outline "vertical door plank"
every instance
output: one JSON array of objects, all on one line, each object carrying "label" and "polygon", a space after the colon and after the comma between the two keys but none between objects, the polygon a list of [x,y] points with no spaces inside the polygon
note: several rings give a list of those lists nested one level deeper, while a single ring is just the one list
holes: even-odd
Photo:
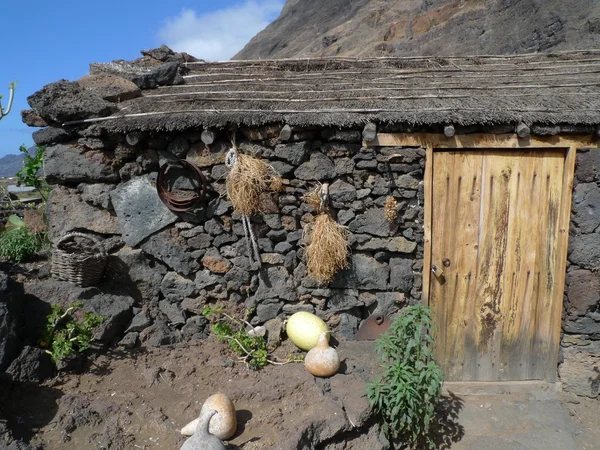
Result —
[{"label": "vertical door plank", "polygon": [[534,276],[536,260],[538,234],[532,228],[540,215],[540,185],[536,167],[538,160],[535,152],[527,152],[519,155],[515,162],[513,183],[511,185],[511,208],[507,254],[508,259],[504,282],[505,304],[501,349],[501,380],[515,380],[524,379],[524,374],[528,369],[534,327],[531,318],[535,311],[534,298]]},{"label": "vertical door plank", "polygon": [[516,355],[512,349],[519,340],[520,332],[520,323],[518,319],[521,312],[522,302],[518,300],[517,294],[520,288],[519,277],[522,262],[521,257],[521,229],[527,218],[522,216],[520,208],[523,203],[521,192],[521,184],[524,168],[530,165],[529,156],[521,152],[513,152],[511,162],[505,162],[506,170],[504,174],[508,182],[508,215],[506,251],[505,257],[506,261],[502,281],[502,301],[500,305],[501,315],[501,326],[499,355],[498,380],[510,379],[516,361],[510,360]]},{"label": "vertical door plank", "polygon": [[[440,264],[443,255],[448,247],[449,231],[452,225],[449,221],[452,219],[452,177],[454,173],[455,152],[434,152],[433,163],[433,191],[434,195],[432,201],[432,236],[437,237],[432,241],[431,260],[432,266]],[[449,372],[446,344],[449,338],[446,327],[447,313],[447,304],[452,295],[448,287],[448,283],[444,283],[432,273],[430,284],[430,306],[434,312],[438,327],[438,336],[440,336],[436,342],[435,354],[437,362],[441,366],[445,374]]]},{"label": "vertical door plank", "polygon": [[447,337],[445,350],[450,368],[448,375],[451,379],[470,379],[472,371],[473,358],[477,351],[475,343],[470,333],[469,320],[477,286],[476,278],[480,209],[480,178],[483,156],[481,152],[455,154],[454,176],[452,181],[453,215],[453,225],[444,254],[440,262],[443,266],[445,278],[452,296],[448,301],[446,324]]},{"label": "vertical door plank", "polygon": [[477,263],[478,285],[476,301],[478,309],[474,324],[477,331],[478,349],[477,380],[499,380],[500,356],[500,346],[502,331],[504,274],[506,264],[510,205],[509,186],[514,158],[509,152],[487,151],[485,156],[482,192],[482,219],[480,230],[479,258]]},{"label": "vertical door plank", "polygon": [[422,304],[425,306],[430,306],[429,297],[429,293],[431,277],[431,259],[432,245],[431,241],[432,235],[432,221],[433,199],[433,171],[434,167],[433,147],[429,145],[426,149],[426,164],[424,178],[424,250],[423,273],[423,281]]},{"label": "vertical door plank", "polygon": [[550,150],[541,152],[539,157],[542,174],[541,182],[544,193],[543,197],[542,214],[539,218],[538,254],[536,260],[536,267],[538,279],[537,300],[537,307],[533,318],[535,325],[535,333],[532,340],[533,348],[530,356],[530,367],[528,373],[529,379],[544,379],[547,374],[547,367],[549,356],[553,352],[550,347],[552,339],[553,330],[552,313],[555,307],[556,296],[555,292],[556,286],[555,282],[559,228],[565,153],[559,150]]}]

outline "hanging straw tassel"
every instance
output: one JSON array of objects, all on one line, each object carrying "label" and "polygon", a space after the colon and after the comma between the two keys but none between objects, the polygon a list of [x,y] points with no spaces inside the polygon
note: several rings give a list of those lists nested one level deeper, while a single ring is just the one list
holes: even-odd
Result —
[{"label": "hanging straw tassel", "polygon": [[[248,214],[241,212],[242,223],[246,241],[249,261],[252,265],[255,261],[261,267],[261,260],[257,242],[252,227]],[[239,156],[235,148],[231,148],[226,155],[225,162],[226,167],[230,169],[230,174],[239,171]],[[248,208],[249,203],[240,202],[239,200],[233,201],[235,210],[240,210],[252,212],[254,208]],[[237,193],[238,191],[233,188],[230,189],[229,183],[226,188],[231,200],[230,190]],[[239,207],[235,207],[237,203]]]},{"label": "hanging straw tassel", "polygon": [[313,223],[305,228],[303,239],[306,244],[306,258],[308,274],[314,279],[323,283],[329,283],[338,271],[348,267],[348,258],[350,251],[347,228],[338,224],[331,216],[328,211],[328,184],[316,188],[305,196],[304,200],[315,208],[320,213],[315,219]]},{"label": "hanging straw tassel", "polygon": [[226,180],[227,194],[235,209],[241,216],[248,249],[248,256],[251,264],[256,263],[261,267],[261,259],[257,241],[250,219],[251,215],[260,212],[260,193],[269,190],[279,190],[282,185],[281,179],[273,167],[261,160],[248,155],[240,154],[232,138],[233,147],[226,155],[225,164],[229,171]]}]

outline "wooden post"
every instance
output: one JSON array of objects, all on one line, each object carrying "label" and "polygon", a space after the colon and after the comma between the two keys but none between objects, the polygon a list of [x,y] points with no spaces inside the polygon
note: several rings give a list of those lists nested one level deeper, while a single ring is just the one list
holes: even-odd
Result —
[{"label": "wooden post", "polygon": [[326,207],[328,205],[329,201],[329,185],[328,183],[324,183],[321,187],[320,194],[320,198],[322,207]]},{"label": "wooden post", "polygon": [[516,131],[517,135],[522,138],[529,136],[531,132],[530,128],[525,124],[521,123],[517,125]]},{"label": "wooden post", "polygon": [[286,124],[281,130],[279,136],[279,140],[282,141],[288,141],[291,137],[292,133],[292,129],[290,126]]},{"label": "wooden post", "polygon": [[126,142],[131,146],[135,146],[141,142],[145,137],[145,134],[141,132],[134,132],[126,134]]},{"label": "wooden post", "polygon": [[213,143],[215,139],[216,136],[214,131],[208,129],[204,129],[206,130],[203,130],[201,135],[201,139],[204,144],[209,145]]},{"label": "wooden post", "polygon": [[362,136],[365,141],[371,141],[375,139],[377,134],[377,129],[375,124],[371,122],[370,122],[365,125],[365,126],[362,132]]},{"label": "wooden post", "polygon": [[453,137],[455,134],[455,127],[452,125],[446,125],[444,128],[444,132],[445,136],[449,137]]}]

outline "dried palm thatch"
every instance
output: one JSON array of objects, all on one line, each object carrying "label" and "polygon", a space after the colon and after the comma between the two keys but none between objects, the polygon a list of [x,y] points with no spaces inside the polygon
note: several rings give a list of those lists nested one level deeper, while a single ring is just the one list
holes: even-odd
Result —
[{"label": "dried palm thatch", "polygon": [[[309,58],[272,60],[187,63],[184,84],[142,90],[142,96],[122,102],[119,111],[108,117],[82,119],[89,122],[105,122],[103,128],[112,133],[126,133],[134,131],[182,131],[192,128],[222,128],[232,124],[254,127],[272,124],[287,124],[293,127],[362,127],[367,121],[382,124],[398,124],[400,129],[451,123],[460,126],[481,126],[519,123],[562,126],[566,124],[595,126],[600,123],[600,87],[598,81],[600,49],[523,55],[425,57],[388,57],[361,59],[346,57]],[[94,70],[113,72],[119,74],[120,70],[110,65],[94,65]]]},{"label": "dried palm thatch", "polygon": [[308,243],[306,247],[306,254],[308,274],[314,279],[322,283],[326,283],[330,282],[339,270],[348,267],[349,244],[347,228],[339,224],[327,213],[322,213],[315,218],[314,223],[306,227],[304,233],[304,241]]},{"label": "dried palm thatch", "polygon": [[265,162],[252,156],[238,153],[236,162],[232,165],[231,169],[226,178],[226,186],[227,194],[235,210],[242,215],[248,216],[260,212],[260,194],[265,191],[272,190],[280,190],[282,185],[281,178],[274,168]]}]

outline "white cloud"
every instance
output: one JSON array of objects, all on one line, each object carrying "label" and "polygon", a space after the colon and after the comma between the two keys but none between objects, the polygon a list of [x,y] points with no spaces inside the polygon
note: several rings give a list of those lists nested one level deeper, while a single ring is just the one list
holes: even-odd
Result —
[{"label": "white cloud", "polygon": [[209,60],[227,60],[241,50],[247,42],[279,15],[284,4],[283,0],[248,0],[238,5],[198,15],[193,9],[183,9],[178,16],[167,18],[163,26],[158,33],[160,40],[175,51],[186,52],[198,58]]}]

